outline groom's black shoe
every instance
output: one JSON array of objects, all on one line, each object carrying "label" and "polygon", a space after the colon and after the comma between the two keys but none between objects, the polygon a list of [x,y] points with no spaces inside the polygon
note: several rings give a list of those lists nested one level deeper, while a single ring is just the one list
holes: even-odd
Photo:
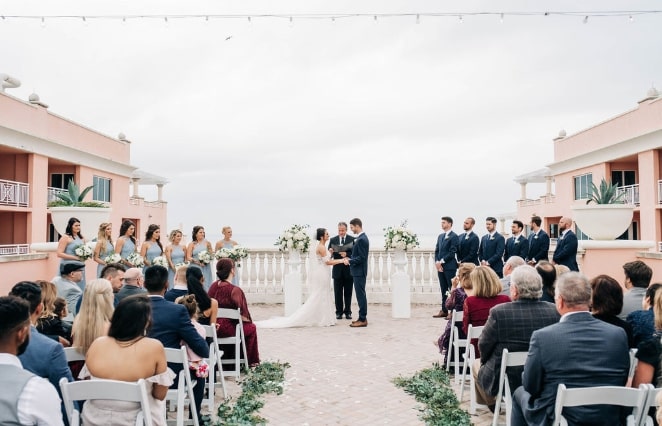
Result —
[{"label": "groom's black shoe", "polygon": [[336,315],[336,319],[340,320],[341,318],[342,320],[342,315]]},{"label": "groom's black shoe", "polygon": [[351,314],[346,314],[345,318],[348,320],[351,320],[352,318]]}]

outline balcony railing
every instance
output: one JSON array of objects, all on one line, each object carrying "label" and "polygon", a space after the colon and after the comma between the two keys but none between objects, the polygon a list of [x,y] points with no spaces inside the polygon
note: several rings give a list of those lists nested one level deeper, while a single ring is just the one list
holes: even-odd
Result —
[{"label": "balcony railing", "polygon": [[26,254],[30,253],[30,249],[28,244],[15,244],[13,245],[0,245],[0,256]]},{"label": "balcony railing", "polygon": [[[634,205],[638,206],[640,204],[639,199],[639,183],[634,185],[622,186],[618,188],[618,193],[625,193],[624,200],[626,204]],[[658,187],[659,189],[659,182]]]},{"label": "balcony railing", "polygon": [[66,189],[50,187],[48,187],[48,203],[61,200],[57,196],[57,194],[62,193],[66,193],[67,191]]},{"label": "balcony railing", "polygon": [[523,207],[536,205],[540,205],[542,202],[540,198],[538,199],[532,199],[518,200],[517,202],[519,207]]},{"label": "balcony railing", "polygon": [[142,206],[148,208],[153,208],[164,209],[166,205],[166,202],[158,200],[156,201],[146,201],[141,197],[133,197],[133,196],[129,198],[129,205],[136,206]]},{"label": "balcony railing", "polygon": [[19,182],[4,180],[0,180],[0,205],[14,206],[19,207],[29,207],[29,184]]}]

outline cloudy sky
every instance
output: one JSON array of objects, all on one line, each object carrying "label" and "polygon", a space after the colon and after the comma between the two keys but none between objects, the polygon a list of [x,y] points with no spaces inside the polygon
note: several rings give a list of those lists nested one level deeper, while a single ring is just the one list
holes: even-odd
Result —
[{"label": "cloudy sky", "polygon": [[[662,9],[656,1],[565,1],[543,2],[511,1],[247,1],[62,1],[0,0],[0,15],[88,15],[89,19],[0,19],[0,71],[20,79],[23,86],[8,93],[26,99],[34,90],[52,111],[113,137],[122,131],[132,142],[132,164],[171,180],[164,192],[169,204],[169,226],[203,224],[214,235],[226,224],[233,226],[237,239],[252,234],[276,234],[294,222],[333,228],[337,220],[360,216],[369,234],[380,235],[382,228],[406,218],[419,234],[437,234],[441,215],[452,215],[458,224],[468,215],[477,216],[481,233],[484,216],[513,212],[520,188],[512,178],[552,163],[552,140],[562,128],[571,134],[636,106],[652,83],[662,87],[662,14],[583,18],[592,11]],[[93,19],[99,15],[127,16],[141,14],[253,15],[249,19],[127,19]],[[418,24],[415,16],[302,19],[299,14],[421,14]],[[547,11],[579,12],[577,16],[516,16],[508,13]],[[472,16],[471,12],[504,12],[504,16]],[[294,19],[258,17],[262,14],[294,15]],[[464,16],[431,17],[430,12],[455,13]],[[530,190],[529,197],[541,195],[543,187]]]}]

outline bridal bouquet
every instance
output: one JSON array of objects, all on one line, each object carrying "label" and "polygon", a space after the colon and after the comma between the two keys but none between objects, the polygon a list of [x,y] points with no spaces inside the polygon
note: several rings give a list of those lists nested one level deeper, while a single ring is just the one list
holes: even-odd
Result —
[{"label": "bridal bouquet", "polygon": [[197,257],[198,261],[205,265],[210,263],[212,260],[212,255],[206,250],[201,250],[197,255]]},{"label": "bridal bouquet", "polygon": [[77,245],[73,252],[79,257],[81,261],[85,261],[93,256],[93,251],[90,247],[85,244]]},{"label": "bridal bouquet", "polygon": [[405,220],[397,227],[389,227],[384,229],[385,244],[384,246],[386,250],[393,249],[408,250],[419,246],[418,236],[408,229],[407,228],[407,221]]},{"label": "bridal bouquet", "polygon": [[116,253],[113,252],[104,258],[104,262],[105,260],[106,264],[117,263],[121,261],[121,257],[120,254]]},{"label": "bridal bouquet", "polygon": [[133,267],[140,268],[144,266],[144,259],[139,253],[135,252],[133,252],[127,257],[126,261]]},{"label": "bridal bouquet", "polygon": [[279,247],[279,250],[284,252],[294,250],[304,253],[308,251],[311,239],[307,232],[306,232],[310,225],[297,225],[295,224],[283,232],[278,238],[275,245]]},{"label": "bridal bouquet", "polygon": [[167,268],[169,268],[169,265],[165,256],[156,256],[152,261],[152,265],[158,265]]}]

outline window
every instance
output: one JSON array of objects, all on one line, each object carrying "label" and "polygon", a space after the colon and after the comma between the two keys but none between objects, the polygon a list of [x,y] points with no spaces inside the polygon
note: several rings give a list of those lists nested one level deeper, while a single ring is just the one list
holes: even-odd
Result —
[{"label": "window", "polygon": [[589,199],[589,193],[592,181],[592,173],[582,175],[574,177],[575,189],[575,200],[585,199]]},{"label": "window", "polygon": [[74,174],[64,173],[55,173],[51,175],[51,179],[50,186],[54,188],[60,188],[64,189],[68,188],[69,181],[74,181]]},{"label": "window", "polygon": [[93,200],[103,202],[110,202],[110,192],[111,180],[107,178],[96,176],[94,176],[93,181]]},{"label": "window", "polygon": [[635,179],[635,170],[613,170],[611,173],[611,178],[612,184],[616,184],[620,187],[634,185],[636,184]]}]

